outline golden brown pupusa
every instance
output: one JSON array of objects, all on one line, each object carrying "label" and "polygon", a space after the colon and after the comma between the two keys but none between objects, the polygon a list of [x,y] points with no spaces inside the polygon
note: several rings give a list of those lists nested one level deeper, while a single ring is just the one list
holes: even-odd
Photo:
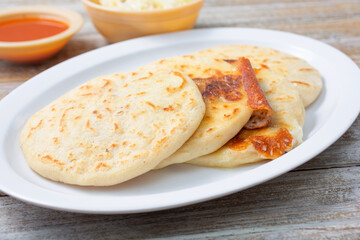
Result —
[{"label": "golden brown pupusa", "polygon": [[242,129],[236,136],[218,150],[214,152],[189,161],[190,164],[211,167],[232,168],[245,164],[257,162],[266,159],[274,159],[281,156],[295,147],[302,142],[303,132],[302,128],[304,123],[305,115],[305,110],[298,92],[295,87],[280,74],[271,71],[267,69],[256,73],[256,75],[267,99],[273,110],[272,120],[268,126],[263,128],[250,130],[246,129]]},{"label": "golden brown pupusa", "polygon": [[193,135],[179,150],[169,157],[163,160],[156,168],[164,167],[176,163],[181,163],[212,152],[223,146],[226,142],[236,135],[240,129],[244,127],[254,112],[261,111],[271,114],[271,110],[266,101],[256,79],[255,74],[249,61],[246,58],[237,60],[235,66],[221,59],[202,57],[191,55],[185,55],[168,58],[146,65],[139,69],[171,68],[183,71],[194,80],[201,92],[205,102],[206,108],[206,113],[199,127]]},{"label": "golden brown pupusa", "polygon": [[159,70],[117,74],[100,77],[90,81],[72,90],[33,115],[26,124],[21,134],[21,146],[25,156],[31,168],[44,177],[57,181],[73,184],[103,186],[117,184],[142,174],[152,169],[163,159],[175,152],[195,131],[204,115],[205,107],[201,94],[193,81],[181,72],[167,69]]}]

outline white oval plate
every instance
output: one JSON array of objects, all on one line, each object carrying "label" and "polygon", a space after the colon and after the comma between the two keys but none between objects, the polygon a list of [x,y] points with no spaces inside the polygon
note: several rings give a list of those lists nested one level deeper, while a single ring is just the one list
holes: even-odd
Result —
[{"label": "white oval plate", "polygon": [[[289,171],[311,159],[336,141],[350,126],[360,112],[360,72],[358,66],[345,55],[332,47],[316,40],[294,34],[276,31],[256,29],[226,28],[217,28],[213,29],[203,29],[145,37],[131,40],[111,45],[80,55],[55,66],[31,79],[6,96],[0,103],[0,190],[18,199],[40,206],[61,210],[88,213],[130,213],[152,211],[182,206],[219,197],[254,186]],[[304,131],[304,143],[285,155],[271,162],[227,170],[202,168],[183,164],[151,172],[119,185],[110,187],[80,187],[67,185],[47,180],[34,173],[27,165],[19,145],[19,134],[26,120],[37,111],[72,88],[97,76],[115,72],[132,70],[146,63],[169,56],[186,54],[194,51],[227,44],[249,44],[274,48],[304,59],[320,71],[324,82],[324,89],[316,102],[307,109]]]}]

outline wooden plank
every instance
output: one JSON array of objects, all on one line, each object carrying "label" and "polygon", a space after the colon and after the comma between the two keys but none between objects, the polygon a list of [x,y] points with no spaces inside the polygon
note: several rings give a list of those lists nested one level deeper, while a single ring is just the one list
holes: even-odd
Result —
[{"label": "wooden plank", "polygon": [[360,152],[360,116],[357,119],[347,132],[335,143],[322,153],[316,157],[305,164],[297,168],[296,170],[315,169],[328,168],[341,167],[360,166],[360,158],[359,160]]},{"label": "wooden plank", "polygon": [[268,28],[272,29],[292,32],[304,35],[327,42],[345,52],[359,64],[360,46],[360,28],[354,28],[360,24],[360,4],[356,1],[292,1],[285,4],[286,1],[261,1],[230,1],[234,4],[225,4],[223,1],[206,1],[208,7],[203,9],[202,13],[199,18],[198,27],[247,27]]},{"label": "wooden plank", "polygon": [[0,82],[0,100],[13,90],[23,83],[24,82],[17,82],[13,81],[15,82]]},{"label": "wooden plank", "polygon": [[360,210],[359,206],[360,188],[360,167],[314,170],[289,173],[259,186],[232,195],[208,202],[166,211],[129,215],[91,215],[68,213],[45,209],[29,205],[9,197],[0,197],[0,235],[10,238],[55,238],[71,239],[96,238],[112,238],[131,239],[154,238],[167,239],[171,237],[189,239],[212,239],[240,237],[245,238],[265,238],[269,239],[290,238],[356,238],[360,233]]}]

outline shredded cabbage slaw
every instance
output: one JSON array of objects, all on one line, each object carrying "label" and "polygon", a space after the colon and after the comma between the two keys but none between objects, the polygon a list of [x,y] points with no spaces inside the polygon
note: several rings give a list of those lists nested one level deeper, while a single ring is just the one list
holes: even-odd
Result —
[{"label": "shredded cabbage slaw", "polygon": [[173,8],[181,6],[197,1],[198,0],[99,0],[99,4],[106,7],[116,8],[124,10],[134,11],[153,10],[157,10]]}]

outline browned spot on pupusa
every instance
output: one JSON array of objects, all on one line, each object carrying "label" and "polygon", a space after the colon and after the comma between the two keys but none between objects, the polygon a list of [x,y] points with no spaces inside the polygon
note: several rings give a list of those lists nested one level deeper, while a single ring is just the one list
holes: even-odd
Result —
[{"label": "browned spot on pupusa", "polygon": [[269,69],[269,67],[268,66],[264,64],[260,64],[261,67],[265,69]]},{"label": "browned spot on pupusa", "polygon": [[301,85],[308,87],[310,87],[310,84],[304,82],[298,81],[291,81],[291,83],[293,83]]},{"label": "browned spot on pupusa", "polygon": [[237,59],[224,59],[222,60],[228,63],[232,64],[237,62]]},{"label": "browned spot on pupusa", "polygon": [[88,93],[80,95],[81,96],[88,96],[97,95],[93,93]]},{"label": "browned spot on pupusa", "polygon": [[91,131],[96,132],[96,130],[90,125],[90,121],[89,119],[86,123],[86,128],[90,129]]},{"label": "browned spot on pupusa", "polygon": [[178,87],[167,87],[166,90],[171,93],[181,90],[185,85],[187,82],[186,77],[185,79],[184,75],[179,72],[174,72],[171,74],[173,74],[178,77],[181,78],[182,82],[181,83]]},{"label": "browned spot on pupusa", "polygon": [[174,111],[174,109],[172,105],[168,105],[170,106],[163,108],[164,111]]},{"label": "browned spot on pupusa", "polygon": [[65,109],[60,120],[60,124],[59,122],[60,128],[60,132],[63,132],[64,130],[64,122],[66,115],[68,111],[74,109],[74,107],[69,108]]},{"label": "browned spot on pupusa", "polygon": [[235,75],[222,75],[218,76],[214,76],[207,78],[195,78],[193,79],[198,86],[205,100],[215,101],[220,98],[226,99],[228,101],[237,101],[242,98],[241,89],[241,76]]},{"label": "browned spot on pupusa", "polygon": [[280,101],[290,101],[294,99],[294,97],[290,96],[285,96],[283,97],[279,97],[275,98],[275,100]]},{"label": "browned spot on pupusa", "polygon": [[164,137],[157,141],[158,144],[161,145],[165,143],[168,139],[170,137]]},{"label": "browned spot on pupusa", "polygon": [[148,101],[145,102],[145,103],[155,109],[156,107],[154,104]]},{"label": "browned spot on pupusa", "polygon": [[108,168],[109,167],[106,163],[100,162],[95,168],[95,170],[97,170],[101,168],[102,167]]},{"label": "browned spot on pupusa", "polygon": [[111,152],[107,149],[105,149],[105,154],[98,154],[94,155],[98,160],[103,159],[109,159],[113,156]]},{"label": "browned spot on pupusa", "polygon": [[105,79],[102,80],[106,83],[100,88],[104,88],[108,86],[109,84],[110,86],[111,80]]},{"label": "browned spot on pupusa", "polygon": [[[253,68],[254,71],[257,76],[261,71],[265,69],[267,70],[270,68],[268,66],[264,64],[260,64],[261,67],[259,68]],[[261,80],[259,77],[258,80]]]},{"label": "browned spot on pupusa", "polygon": [[190,93],[188,91],[184,91],[181,95],[183,98],[187,98],[187,95]]},{"label": "browned spot on pupusa", "polygon": [[55,159],[49,155],[44,155],[46,156],[42,156],[41,159],[47,161],[51,162],[57,165],[61,166],[65,165],[64,163],[59,161],[60,160]]},{"label": "browned spot on pupusa", "polygon": [[286,128],[280,128],[274,133],[270,134],[266,136],[262,134],[260,130],[243,130],[229,142],[229,148],[235,151],[242,151],[246,149],[251,145],[253,145],[257,152],[258,152],[263,156],[268,159],[273,159],[277,158],[281,156],[288,151],[290,151],[292,146],[292,136]]},{"label": "browned spot on pupusa", "polygon": [[210,128],[205,131],[208,133],[209,133],[215,130],[215,128]]},{"label": "browned spot on pupusa", "polygon": [[149,78],[154,74],[151,72],[146,73],[149,74],[147,76],[143,77],[133,80],[134,81],[139,81],[144,80]]},{"label": "browned spot on pupusa", "polygon": [[190,55],[185,55],[181,57],[185,58],[194,59],[194,56]]},{"label": "browned spot on pupusa", "polygon": [[115,143],[113,143],[112,145],[111,143],[111,148],[115,148],[119,147],[119,144]]},{"label": "browned spot on pupusa", "polygon": [[93,86],[89,85],[84,85],[79,88],[81,89],[87,89],[87,90],[91,88]]},{"label": "browned spot on pupusa", "polygon": [[195,99],[193,98],[188,99],[190,100],[190,104],[195,105],[196,103]]},{"label": "browned spot on pupusa", "polygon": [[27,136],[28,139],[31,135],[32,133],[32,131],[36,129],[42,125],[43,120],[38,121],[40,122],[34,127],[31,127],[28,135]]}]

